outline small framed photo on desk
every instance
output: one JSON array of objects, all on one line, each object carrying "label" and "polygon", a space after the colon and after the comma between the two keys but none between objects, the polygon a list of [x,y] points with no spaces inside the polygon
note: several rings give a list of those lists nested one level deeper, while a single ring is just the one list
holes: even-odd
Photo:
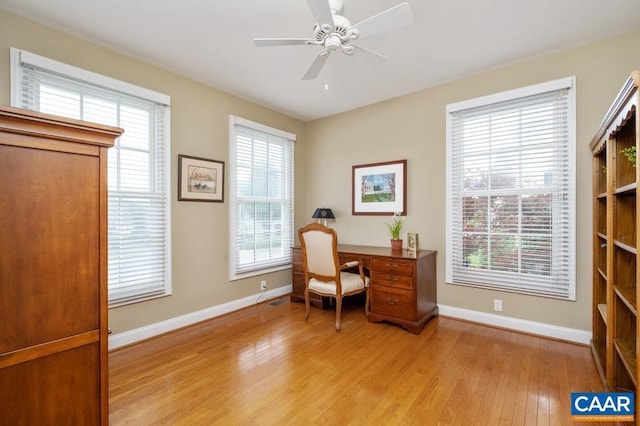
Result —
[{"label": "small framed photo on desk", "polygon": [[412,253],[416,253],[418,250],[418,234],[416,233],[407,233],[407,250]]}]

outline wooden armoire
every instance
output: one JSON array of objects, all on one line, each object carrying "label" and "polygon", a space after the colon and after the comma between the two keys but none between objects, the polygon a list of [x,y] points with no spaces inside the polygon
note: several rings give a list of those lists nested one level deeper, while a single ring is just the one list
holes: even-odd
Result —
[{"label": "wooden armoire", "polygon": [[122,129],[7,107],[0,108],[0,425],[108,425],[107,252],[107,150],[121,133]]}]

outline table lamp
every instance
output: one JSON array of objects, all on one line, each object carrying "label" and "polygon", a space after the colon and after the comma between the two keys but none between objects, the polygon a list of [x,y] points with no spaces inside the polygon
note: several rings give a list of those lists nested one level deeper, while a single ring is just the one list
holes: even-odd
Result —
[{"label": "table lamp", "polygon": [[317,208],[311,217],[318,220],[318,223],[322,223],[325,226],[327,226],[327,219],[335,219],[335,217],[331,209],[329,208]]}]

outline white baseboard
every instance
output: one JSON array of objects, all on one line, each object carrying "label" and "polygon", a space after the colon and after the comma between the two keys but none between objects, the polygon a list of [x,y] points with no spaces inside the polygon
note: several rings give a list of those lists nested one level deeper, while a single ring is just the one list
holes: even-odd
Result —
[{"label": "white baseboard", "polygon": [[[241,309],[267,300],[285,295],[292,292],[292,286],[288,285],[261,293],[173,318],[146,326],[109,336],[109,350],[111,350],[197,323],[209,319]],[[591,332],[509,317],[438,304],[440,315],[528,333],[583,344],[589,344],[592,336]]]},{"label": "white baseboard", "polygon": [[265,292],[229,302],[202,310],[190,313],[146,326],[109,336],[109,350],[111,350],[178,329],[209,319],[241,309],[267,300],[285,295],[292,292],[292,285],[287,285],[282,287],[276,288]]},{"label": "white baseboard", "polygon": [[592,337],[592,332],[569,328],[504,316],[459,308],[445,305],[438,304],[439,312],[440,315],[489,325],[528,333],[582,344],[589,344]]}]

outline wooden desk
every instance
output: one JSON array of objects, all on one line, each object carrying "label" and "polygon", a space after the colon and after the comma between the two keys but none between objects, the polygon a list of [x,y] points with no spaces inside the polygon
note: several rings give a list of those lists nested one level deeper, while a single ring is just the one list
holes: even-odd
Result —
[{"label": "wooden desk", "polygon": [[[400,252],[392,252],[390,248],[338,244],[340,263],[356,260],[362,260],[367,274],[370,278],[370,307],[369,322],[387,321],[398,324],[415,335],[420,333],[429,319],[438,315],[436,292],[436,259],[437,251],[429,250],[421,250],[413,255],[404,249]],[[293,290],[290,300],[304,302],[304,272],[302,261],[301,246],[292,247],[292,278]],[[324,309],[328,308],[332,299],[310,294],[310,301],[314,306]]]}]

